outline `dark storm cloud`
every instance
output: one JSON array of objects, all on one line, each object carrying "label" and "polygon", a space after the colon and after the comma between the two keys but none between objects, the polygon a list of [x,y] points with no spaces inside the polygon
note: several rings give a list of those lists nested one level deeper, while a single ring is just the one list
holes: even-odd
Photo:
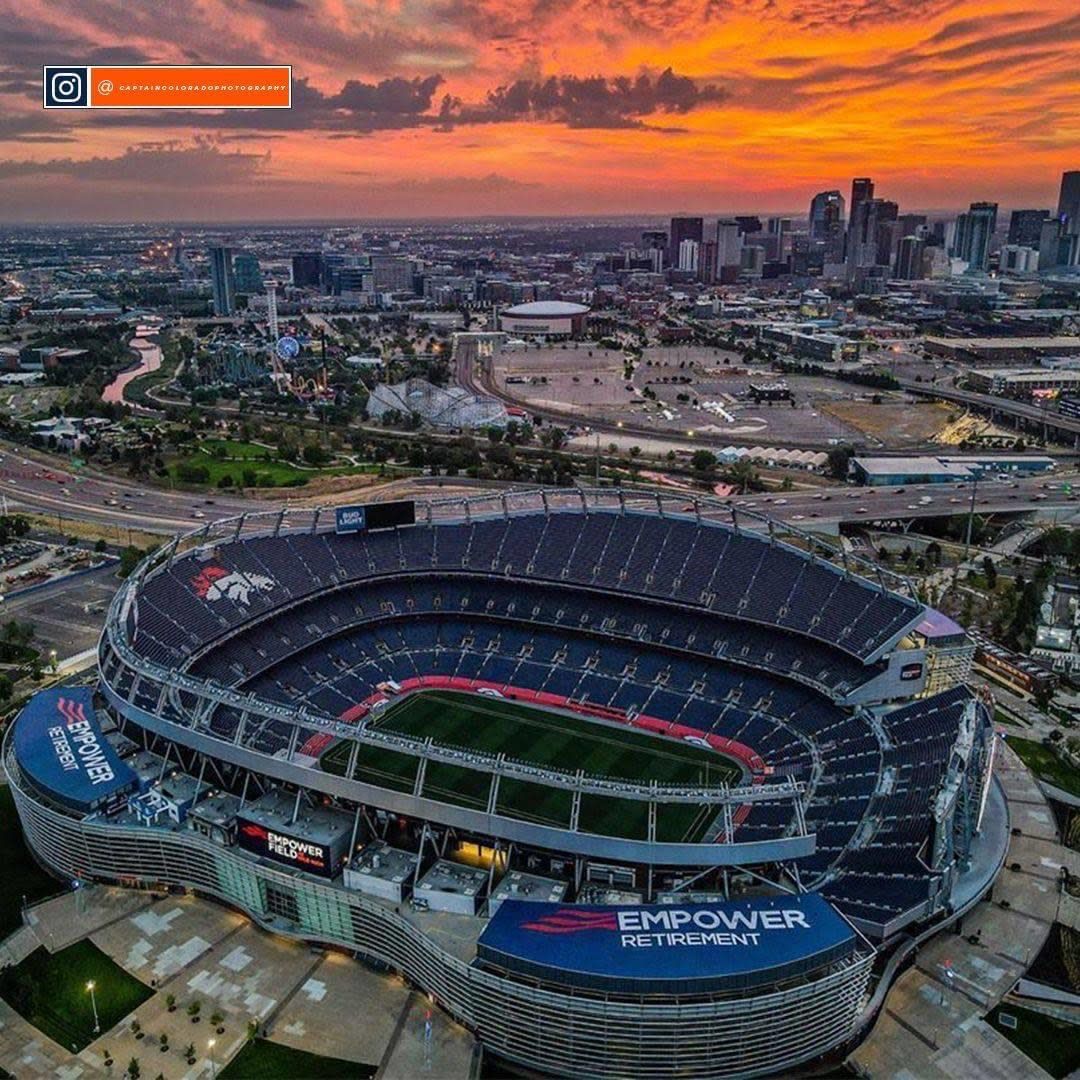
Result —
[{"label": "dark storm cloud", "polygon": [[130,147],[120,155],[80,160],[57,158],[41,162],[0,160],[0,180],[34,177],[66,177],[86,182],[109,182],[128,186],[151,185],[185,189],[201,186],[211,187],[254,178],[268,159],[268,155],[237,152],[224,152],[210,142],[202,141],[194,144],[150,143]]},{"label": "dark storm cloud", "polygon": [[472,105],[450,97],[444,98],[439,119],[445,127],[463,124],[511,122],[530,119],[561,123],[574,128],[618,128],[646,126],[642,118],[659,113],[684,114],[701,105],[725,100],[727,93],[713,84],[700,85],[690,78],[678,75],[669,68],[654,77],[646,72],[637,76],[603,77],[554,76],[541,80],[521,79],[490,91],[482,104]]},{"label": "dark storm cloud", "polygon": [[374,84],[349,79],[338,94],[323,101],[332,109],[341,109],[354,114],[376,115],[381,114],[399,115],[420,114],[430,109],[435,93],[444,81],[442,75],[433,75],[423,79],[388,78]]}]

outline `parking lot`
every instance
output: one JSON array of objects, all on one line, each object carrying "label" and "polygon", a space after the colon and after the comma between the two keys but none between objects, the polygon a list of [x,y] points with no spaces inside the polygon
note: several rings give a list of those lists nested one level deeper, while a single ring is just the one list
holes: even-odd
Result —
[{"label": "parking lot", "polygon": [[[921,446],[933,441],[947,428],[952,410],[936,402],[912,403],[907,394],[897,391],[880,391],[827,377],[795,374],[782,376],[764,367],[745,367],[740,354],[723,349],[699,346],[648,347],[629,381],[625,377],[623,351],[602,349],[594,343],[572,342],[553,347],[530,347],[507,350],[495,360],[495,385],[530,407],[568,412],[614,424],[654,429],[658,437],[691,433],[715,443],[754,441],[763,445],[814,444],[822,446],[846,443],[865,448]],[[750,385],[778,381],[787,383],[792,400],[754,401]]]}]

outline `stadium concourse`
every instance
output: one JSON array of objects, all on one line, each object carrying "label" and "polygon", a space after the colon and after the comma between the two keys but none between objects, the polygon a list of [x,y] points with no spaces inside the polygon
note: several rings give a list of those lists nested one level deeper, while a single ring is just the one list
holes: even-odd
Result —
[{"label": "stadium concourse", "polygon": [[181,886],[239,906],[271,931],[339,946],[402,973],[475,1033],[489,1053],[535,1070],[579,1076],[763,1075],[849,1048],[864,1023],[878,958],[908,934],[948,920],[991,885],[1005,840],[988,708],[962,684],[972,652],[961,628],[917,602],[906,584],[800,533],[708,501],[637,500],[613,491],[540,492],[255,515],[205,525],[142,564],[116,596],[100,646],[98,691],[45,691],[25,709],[5,742],[5,760],[28,843],[60,875],[146,887]]}]

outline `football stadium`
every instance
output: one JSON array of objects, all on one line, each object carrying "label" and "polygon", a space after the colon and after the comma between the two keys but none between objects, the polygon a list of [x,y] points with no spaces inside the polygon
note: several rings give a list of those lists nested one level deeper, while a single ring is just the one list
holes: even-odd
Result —
[{"label": "football stadium", "polygon": [[527,1072],[593,1077],[752,1076],[826,1066],[853,1046],[879,1006],[902,947],[950,923],[983,896],[1000,868],[1008,833],[1005,800],[993,776],[992,705],[964,686],[973,650],[961,627],[919,602],[907,581],[818,538],[713,500],[566,488],[246,515],[201,526],[144,560],[116,594],[100,643],[96,685],[48,688],[31,700],[5,734],[4,761],[28,845],[48,868],[67,880],[194,892],[239,909],[269,931],[345,951],[400,975],[472,1031],[492,1058]]}]

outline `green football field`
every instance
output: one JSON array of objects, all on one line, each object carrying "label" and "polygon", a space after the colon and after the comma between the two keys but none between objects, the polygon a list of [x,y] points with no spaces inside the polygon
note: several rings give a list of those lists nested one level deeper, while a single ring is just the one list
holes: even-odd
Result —
[{"label": "green football field", "polygon": [[[444,745],[509,757],[543,767],[645,783],[702,784],[737,783],[742,775],[739,765],[700,746],[500,699],[446,691],[429,691],[415,694],[390,707],[370,724],[374,729],[398,733]],[[504,777],[500,784],[496,806],[498,813],[543,824],[569,826],[572,799],[569,791]],[[579,820],[580,831],[644,839],[647,835],[647,803],[595,795],[583,795]],[[432,760],[426,770],[423,793],[440,801],[486,810],[491,775]],[[354,777],[401,791],[413,791],[419,758],[361,744]],[[657,816],[657,839],[669,841],[693,841],[701,838],[717,811],[689,804],[660,805]],[[322,757],[322,768],[340,775],[346,769],[352,744],[339,741]]]}]

